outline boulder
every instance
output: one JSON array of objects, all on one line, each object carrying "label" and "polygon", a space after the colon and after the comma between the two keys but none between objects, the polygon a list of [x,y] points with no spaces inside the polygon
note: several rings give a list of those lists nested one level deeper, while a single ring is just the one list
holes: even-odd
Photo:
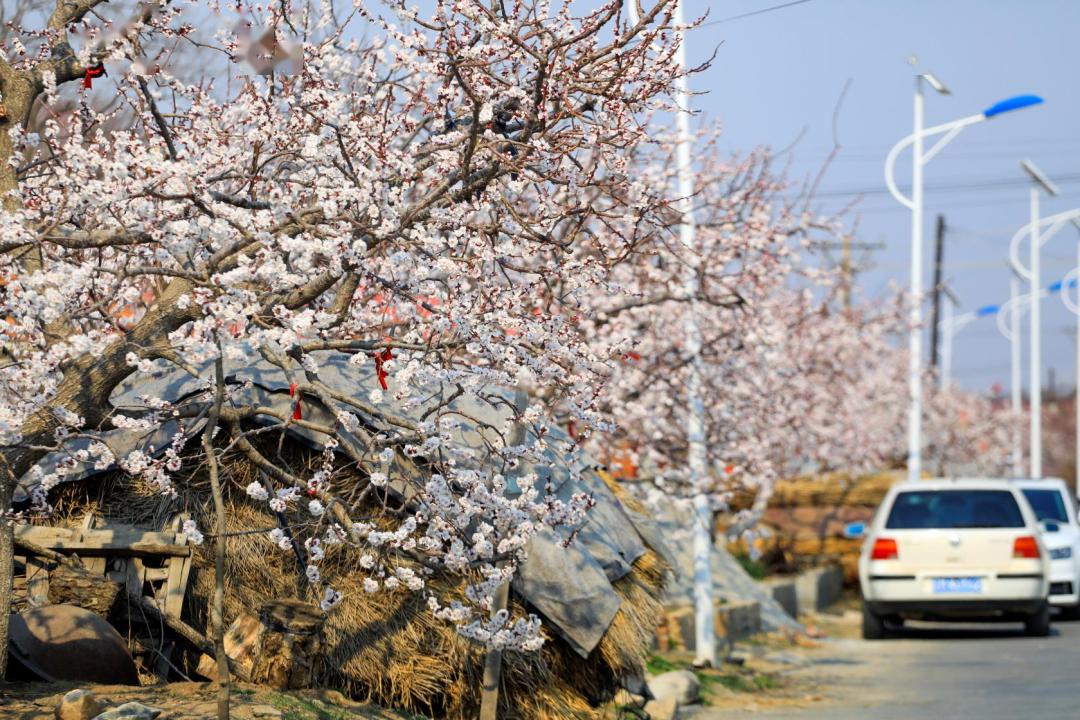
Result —
[{"label": "boulder", "polygon": [[679,716],[679,705],[674,697],[667,697],[663,699],[654,699],[645,704],[644,710],[651,720],[678,720]]},{"label": "boulder", "polygon": [[129,702],[99,714],[92,720],[155,720],[162,712],[162,710],[152,708],[137,702]]},{"label": "boulder", "polygon": [[700,690],[700,682],[695,674],[688,670],[677,670],[664,673],[655,677],[648,682],[648,688],[655,699],[660,700],[671,698],[679,705],[689,705],[698,701]]},{"label": "boulder", "polygon": [[84,689],[75,689],[65,694],[55,710],[55,720],[90,720],[101,713],[101,705],[91,691]]}]

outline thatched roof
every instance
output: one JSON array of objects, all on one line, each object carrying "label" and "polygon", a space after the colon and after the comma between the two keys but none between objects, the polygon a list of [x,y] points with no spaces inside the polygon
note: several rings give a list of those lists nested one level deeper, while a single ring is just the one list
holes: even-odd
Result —
[{"label": "thatched roof", "polygon": [[[530,540],[527,557],[512,586],[516,595],[542,615],[544,619],[580,657],[585,657],[596,649],[624,600],[612,585],[629,574],[633,565],[651,549],[667,557],[657,528],[640,509],[629,508],[593,470],[595,464],[556,426],[546,431],[545,467],[534,467],[526,463],[507,473],[510,493],[517,492],[513,479],[531,471],[538,473],[540,492],[550,491],[565,501],[580,491],[592,495],[597,503],[568,547],[562,547],[568,530],[544,529]],[[426,398],[419,402],[396,399],[391,389],[376,406],[380,414],[420,422],[429,408],[448,404],[462,421],[452,432],[456,446],[471,450],[470,462],[482,467],[492,456],[492,448],[505,444],[499,433],[514,418],[515,393],[503,387],[487,385],[459,395],[460,383],[425,383],[406,396]],[[147,397],[167,399],[175,405],[196,401],[205,391],[214,372],[208,363],[197,367],[197,378],[171,365],[158,365],[152,373],[135,373],[111,395],[110,401],[119,411],[145,409]],[[239,406],[254,403],[290,413],[289,378],[279,367],[262,360],[225,363],[230,392]],[[355,366],[346,353],[316,352],[320,368],[319,379],[338,393],[367,400],[369,390],[379,386],[371,363]],[[178,429],[172,420],[150,434],[129,430],[111,430],[100,437],[119,458],[136,448],[159,453]],[[314,398],[304,398],[304,418],[333,426],[335,417]],[[321,448],[326,438],[317,432],[295,425],[286,426],[288,436],[313,448]],[[87,462],[65,476],[66,482],[113,470],[96,470]],[[35,480],[29,472],[21,481],[18,496],[25,499]],[[54,452],[38,464],[47,471],[65,456]],[[77,440],[67,451],[88,444],[90,440]],[[196,433],[200,424],[194,422],[186,431]],[[349,443],[348,432],[338,435]]]}]

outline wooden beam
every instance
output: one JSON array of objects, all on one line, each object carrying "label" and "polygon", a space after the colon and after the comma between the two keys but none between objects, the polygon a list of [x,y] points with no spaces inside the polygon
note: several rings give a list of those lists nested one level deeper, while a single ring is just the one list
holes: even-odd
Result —
[{"label": "wooden beam", "polygon": [[33,526],[21,526],[15,529],[16,537],[49,549],[76,552],[81,556],[94,557],[116,556],[137,557],[167,556],[172,557],[187,557],[191,555],[191,546],[175,544],[175,535],[170,533],[117,530],[87,530]]},{"label": "wooden beam", "polygon": [[[139,594],[128,593],[129,600],[155,619],[159,620],[183,638],[205,653],[215,656],[214,643],[205,636],[178,618],[158,608],[153,601]],[[15,544],[29,554],[59,562],[72,562],[69,558],[55,551],[37,544],[17,533],[15,537]],[[230,670],[242,681],[249,682],[250,676],[246,669],[230,661]]]}]

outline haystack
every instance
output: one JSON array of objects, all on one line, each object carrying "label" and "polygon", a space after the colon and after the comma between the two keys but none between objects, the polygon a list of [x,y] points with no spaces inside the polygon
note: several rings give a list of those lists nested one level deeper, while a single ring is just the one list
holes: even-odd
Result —
[{"label": "haystack", "polygon": [[[598,504],[568,550],[558,548],[558,538],[535,538],[528,561],[512,586],[511,603],[519,613],[533,612],[542,616],[547,642],[540,653],[504,653],[499,717],[542,720],[598,718],[600,705],[610,700],[618,688],[644,676],[644,664],[660,614],[660,600],[669,569],[657,534],[641,507],[606,478],[584,467],[576,467],[572,481],[561,477],[558,493],[588,491]],[[438,718],[471,718],[477,716],[484,650],[460,636],[453,627],[432,617],[423,596],[407,591],[369,595],[347,581],[358,555],[330,545],[320,569],[346,594],[342,603],[329,614],[326,626],[326,655],[319,684],[341,690],[357,698]],[[229,521],[226,561],[226,622],[272,598],[295,597],[316,603],[296,559],[280,551],[266,536],[279,520],[249,499],[243,489],[259,472],[244,455],[229,452],[222,461]],[[179,509],[190,513],[202,528],[213,527],[207,480],[199,469],[177,483],[181,495],[167,501],[118,471],[74,473],[82,482],[66,484],[53,493],[58,522],[75,522],[89,509],[106,518],[151,528],[164,526]],[[212,546],[197,549],[184,616],[197,628],[207,628],[214,579]],[[278,455],[292,467],[316,467],[321,461],[317,441],[290,434]],[[266,402],[288,402],[287,383],[266,380],[274,369],[258,367]],[[461,578],[434,577],[428,588],[445,599],[460,591]],[[352,468],[334,484],[348,487],[350,471],[360,480],[364,470]],[[126,406],[135,390],[128,388],[122,401]],[[345,379],[355,388],[365,376]],[[313,403],[305,406],[305,412],[319,412]]]}]

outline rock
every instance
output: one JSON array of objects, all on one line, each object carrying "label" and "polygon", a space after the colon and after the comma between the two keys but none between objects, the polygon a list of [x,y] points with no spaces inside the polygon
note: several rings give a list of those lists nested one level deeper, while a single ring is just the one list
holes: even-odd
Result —
[{"label": "rock", "polygon": [[250,708],[250,713],[253,718],[281,718],[283,715],[282,711],[270,705],[255,705]]},{"label": "rock", "polygon": [[76,689],[65,694],[55,709],[55,716],[57,720],[90,720],[101,713],[102,709],[100,704],[91,691],[83,689]]},{"label": "rock", "polygon": [[649,681],[648,686],[654,698],[660,701],[669,697],[674,699],[678,705],[689,705],[699,701],[700,683],[697,677],[693,672],[686,670],[677,670],[661,674]]},{"label": "rock", "polygon": [[670,696],[665,698],[652,700],[645,704],[644,710],[651,720],[677,720],[679,717],[679,705],[675,698]]},{"label": "rock", "polygon": [[647,699],[652,699],[648,692],[647,681],[653,678],[647,672],[645,677],[637,675],[625,677],[622,682],[622,685],[630,694],[643,696]]},{"label": "rock", "polygon": [[641,695],[635,694],[621,687],[616,693],[613,702],[617,707],[623,708],[627,707],[640,708],[644,706],[646,702],[646,698]]},{"label": "rock", "polygon": [[152,708],[137,702],[129,702],[99,714],[92,720],[153,720],[161,714],[162,710]]}]

